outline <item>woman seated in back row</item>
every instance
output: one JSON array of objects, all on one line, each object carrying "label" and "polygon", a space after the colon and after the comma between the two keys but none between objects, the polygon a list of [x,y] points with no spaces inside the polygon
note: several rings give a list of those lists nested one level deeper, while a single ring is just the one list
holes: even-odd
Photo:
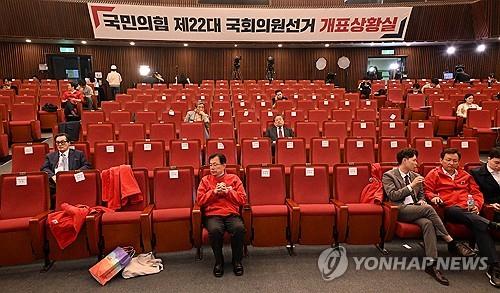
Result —
[{"label": "woman seated in back row", "polygon": [[456,110],[457,117],[461,117],[465,119],[467,118],[467,111],[470,109],[474,109],[479,110],[483,109],[481,107],[474,103],[474,98],[473,94],[466,94],[464,100],[466,101],[457,107],[457,112]]}]

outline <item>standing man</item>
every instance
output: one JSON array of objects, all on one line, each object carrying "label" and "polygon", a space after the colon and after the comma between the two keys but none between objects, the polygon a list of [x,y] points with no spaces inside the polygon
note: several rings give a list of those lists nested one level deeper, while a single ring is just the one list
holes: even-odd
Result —
[{"label": "standing man", "polygon": [[56,178],[56,174],[61,171],[76,170],[84,170],[91,169],[91,164],[86,159],[84,153],[78,150],[69,149],[69,139],[67,133],[60,133],[55,136],[54,141],[57,147],[57,151],[53,151],[46,155],[45,161],[41,167],[40,170],[47,173],[49,178],[49,184],[51,196],[51,208],[54,208],[55,201],[54,194],[55,196]]},{"label": "standing man", "polygon": [[481,256],[487,258],[488,268],[486,273],[489,279],[490,284],[496,287],[500,287],[500,268],[496,252],[495,243],[490,234],[490,229],[498,230],[499,224],[495,222],[490,221],[479,215],[481,209],[484,201],[478,186],[471,175],[463,170],[458,168],[461,155],[457,149],[453,148],[446,148],[441,153],[441,166],[430,171],[425,178],[424,184],[426,197],[434,204],[445,206],[445,220],[454,223],[466,225],[473,233]]},{"label": "standing man", "polygon": [[448,250],[461,256],[474,256],[473,250],[463,244],[456,242],[449,234],[441,220],[432,206],[428,205],[425,199],[423,188],[423,184],[424,178],[417,173],[413,172],[418,165],[417,160],[418,153],[416,149],[408,148],[402,150],[397,153],[397,161],[400,166],[383,174],[382,181],[386,195],[393,202],[399,206],[398,217],[398,221],[412,223],[419,225],[422,231],[426,256],[433,259],[433,263],[426,267],[425,271],[440,283],[444,285],[448,286],[449,282],[440,270],[436,268],[436,261],[438,256],[437,249],[437,241],[436,236],[443,238],[448,244]]},{"label": "standing man", "polygon": [[500,221],[500,148],[493,148],[490,152],[488,158],[487,163],[483,164],[480,168],[472,170],[471,173],[483,194],[485,204],[491,205],[495,211],[494,221]]},{"label": "standing man", "polygon": [[120,87],[122,80],[121,74],[117,72],[117,66],[113,64],[110,69],[111,69],[111,72],[109,72],[106,79],[109,85],[111,90],[112,100],[116,100],[115,99],[116,94],[120,92]]},{"label": "standing man", "polygon": [[231,235],[231,242],[233,271],[236,276],[241,276],[244,272],[242,261],[245,232],[245,228],[240,213],[240,207],[244,205],[247,201],[246,194],[241,181],[236,175],[225,173],[226,163],[226,157],[222,154],[215,153],[209,157],[210,170],[210,174],[203,177],[198,188],[197,195],[197,202],[203,210],[204,220],[204,224],[208,231],[210,241],[215,258],[215,265],[213,271],[214,277],[222,277],[224,273],[224,260],[222,251],[224,234],[227,230]]}]

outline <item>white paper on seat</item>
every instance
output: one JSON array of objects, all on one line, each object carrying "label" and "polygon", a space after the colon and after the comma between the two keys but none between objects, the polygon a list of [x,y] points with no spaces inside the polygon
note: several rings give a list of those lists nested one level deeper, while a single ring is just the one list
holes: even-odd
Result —
[{"label": "white paper on seat", "polygon": [[249,113],[248,111],[244,111],[243,116],[246,117],[250,114]]},{"label": "white paper on seat", "polygon": [[359,148],[363,148],[364,146],[364,142],[362,141],[356,141],[356,147]]},{"label": "white paper on seat", "polygon": [[392,114],[389,116],[390,120],[395,120],[396,119],[396,115],[394,114]]},{"label": "white paper on seat", "polygon": [[179,177],[179,175],[178,170],[169,170],[169,178],[172,179],[178,179]]},{"label": "white paper on seat", "polygon": [[317,96],[316,95],[312,95],[312,100],[316,100],[317,98]]},{"label": "white paper on seat", "polygon": [[465,149],[469,148],[469,142],[467,141],[462,141],[461,144],[461,148]]},{"label": "white paper on seat", "polygon": [[367,124],[365,122],[361,122],[363,123],[360,123],[360,128],[362,129],[366,129],[367,128]]},{"label": "white paper on seat", "polygon": [[217,144],[217,149],[220,150],[224,150],[225,147],[223,143],[219,142]]},{"label": "white paper on seat", "polygon": [[266,106],[266,102],[265,101],[261,101],[260,103],[261,107],[265,107]]},{"label": "white paper on seat", "polygon": [[328,148],[329,146],[329,141],[327,140],[322,140],[321,142],[321,146],[324,148]]},{"label": "white paper on seat", "polygon": [[27,176],[17,176],[16,179],[16,186],[26,186],[27,184]]},{"label": "white paper on seat", "polygon": [[151,151],[152,147],[153,146],[149,143],[145,143],[143,146],[144,151]]},{"label": "white paper on seat", "polygon": [[313,177],[315,176],[315,172],[314,168],[308,167],[306,167],[305,172],[305,176],[308,177]]},{"label": "white paper on seat", "polygon": [[294,143],[293,141],[290,141],[286,142],[286,148],[289,149],[293,149],[294,147]]},{"label": "white paper on seat", "polygon": [[244,107],[245,106],[245,102],[243,101],[242,101],[239,103],[241,107]]},{"label": "white paper on seat", "polygon": [[418,124],[418,128],[421,129],[423,129],[425,126],[423,122],[419,122]]},{"label": "white paper on seat", "polygon": [[189,148],[189,144],[186,142],[182,142],[181,145],[181,150],[188,150]]},{"label": "white paper on seat", "polygon": [[397,148],[398,146],[398,141],[391,141],[390,143],[390,147],[393,148]]},{"label": "white paper on seat", "polygon": [[432,148],[432,141],[430,141],[426,140],[424,144],[425,148]]},{"label": "white paper on seat", "polygon": [[350,105],[350,101],[348,100],[347,100],[344,102],[345,106],[349,106]]},{"label": "white paper on seat", "polygon": [[115,151],[115,149],[113,145],[109,145],[107,146],[106,147],[106,153],[114,153]]},{"label": "white paper on seat", "polygon": [[269,116],[267,117],[272,117],[273,116],[273,112],[269,111],[268,111],[267,115]]},{"label": "white paper on seat", "polygon": [[371,101],[368,100],[365,102],[367,106],[370,106],[371,105]]},{"label": "white paper on seat", "polygon": [[77,172],[79,173],[75,173],[74,176],[76,182],[80,182],[85,180],[85,176],[83,172]]},{"label": "white paper on seat", "polygon": [[294,99],[298,99],[298,95],[296,94],[294,94],[293,97]]},{"label": "white paper on seat", "polygon": [[266,177],[270,177],[270,169],[264,168],[265,169],[261,169],[261,177],[265,178]]},{"label": "white paper on seat", "polygon": [[222,111],[220,112],[219,113],[219,117],[222,117],[226,114],[224,113],[226,112]]},{"label": "white paper on seat", "polygon": [[389,124],[389,128],[391,129],[395,129],[396,127],[395,123],[394,122],[390,122]]},{"label": "white paper on seat", "polygon": [[328,105],[329,104],[328,100],[324,100],[323,103],[324,105]]},{"label": "white paper on seat", "polygon": [[291,114],[292,117],[296,117],[297,115],[298,114],[294,111],[292,111]]},{"label": "white paper on seat", "polygon": [[258,141],[252,141],[252,148],[254,149],[258,149],[260,146],[260,142]]},{"label": "white paper on seat", "polygon": [[357,171],[357,167],[350,167],[349,166],[348,171],[349,176],[357,176],[358,172]]},{"label": "white paper on seat", "polygon": [[32,154],[33,154],[33,147],[31,146],[28,146],[24,147],[24,153],[25,155]]}]

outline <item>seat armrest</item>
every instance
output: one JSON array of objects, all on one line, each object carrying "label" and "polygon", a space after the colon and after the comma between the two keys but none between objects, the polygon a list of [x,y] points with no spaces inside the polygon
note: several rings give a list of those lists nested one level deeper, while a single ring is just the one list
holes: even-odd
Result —
[{"label": "seat armrest", "polygon": [[292,243],[290,244],[298,243],[299,239],[300,223],[300,208],[298,204],[292,199],[286,199],[286,204],[288,208],[289,212],[289,227],[291,236],[290,238]]},{"label": "seat armrest", "polygon": [[202,222],[201,217],[202,219],[201,211],[201,207],[196,203],[195,203],[192,209],[192,234],[193,242],[194,246],[198,248],[201,247],[202,243]]},{"label": "seat armrest", "polygon": [[141,212],[140,217],[140,223],[143,247],[145,252],[149,252],[152,251],[152,234],[153,236],[152,227],[152,212],[154,208],[154,204],[150,204]]},{"label": "seat armrest", "polygon": [[399,208],[399,206],[393,203],[389,202],[384,202],[382,204],[384,219],[383,218],[384,224],[383,228],[384,234],[384,241],[391,241],[393,238],[395,231],[396,224],[398,216]]},{"label": "seat armrest", "polygon": [[246,245],[250,245],[252,237],[252,219],[251,208],[249,204],[244,204],[241,209],[241,213],[246,232],[245,235],[245,243]]},{"label": "seat armrest", "polygon": [[31,246],[35,256],[38,258],[44,258],[45,229],[46,221],[48,215],[51,211],[45,211],[33,217],[29,221],[29,230],[31,242]]},{"label": "seat armrest", "polygon": [[100,256],[102,252],[102,247],[100,239],[101,231],[101,226],[102,212],[98,212],[96,213],[92,213],[86,216],[85,223],[89,250],[92,255],[96,255]]},{"label": "seat armrest", "polygon": [[336,228],[336,243],[343,242],[345,242],[347,237],[348,221],[348,208],[346,204],[336,199],[331,199],[330,202],[335,205],[336,215],[337,215]]},{"label": "seat armrest", "polygon": [[481,210],[481,215],[483,215],[483,217],[491,221],[495,220],[494,219],[495,210],[491,205],[486,204],[484,204]]}]

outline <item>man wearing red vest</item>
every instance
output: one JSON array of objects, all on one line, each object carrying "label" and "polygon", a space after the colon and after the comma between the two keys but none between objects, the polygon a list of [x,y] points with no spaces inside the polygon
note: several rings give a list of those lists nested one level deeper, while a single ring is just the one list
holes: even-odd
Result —
[{"label": "man wearing red vest", "polygon": [[241,181],[236,175],[225,173],[226,157],[222,154],[214,154],[209,157],[210,170],[210,174],[202,178],[197,193],[197,202],[203,210],[205,218],[205,227],[207,228],[211,245],[216,261],[213,272],[216,277],[222,277],[224,272],[224,261],[222,253],[224,234],[227,230],[231,235],[232,261],[234,274],[237,276],[243,275],[244,270],[241,262],[243,254],[243,250],[245,229],[239,210],[246,202],[246,194]]},{"label": "man wearing red vest", "polygon": [[446,148],[441,153],[441,167],[437,167],[429,172],[425,178],[424,183],[426,196],[433,204],[445,206],[445,219],[449,222],[463,224],[467,226],[473,233],[481,256],[487,258],[488,267],[487,274],[490,284],[496,287],[500,287],[500,268],[496,252],[495,243],[490,234],[490,229],[498,229],[499,223],[489,221],[478,214],[481,209],[484,202],[483,196],[473,177],[462,169],[458,169],[461,155],[457,149],[453,148]]}]

